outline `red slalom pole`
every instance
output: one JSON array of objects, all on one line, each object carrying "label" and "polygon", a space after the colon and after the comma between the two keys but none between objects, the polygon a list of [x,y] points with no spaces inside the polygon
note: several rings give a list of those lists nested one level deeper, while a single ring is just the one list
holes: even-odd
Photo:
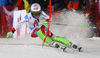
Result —
[{"label": "red slalom pole", "polygon": [[48,34],[50,26],[51,16],[51,0],[49,0],[50,11],[49,12],[49,22],[46,35],[42,44],[42,48],[43,47]]}]

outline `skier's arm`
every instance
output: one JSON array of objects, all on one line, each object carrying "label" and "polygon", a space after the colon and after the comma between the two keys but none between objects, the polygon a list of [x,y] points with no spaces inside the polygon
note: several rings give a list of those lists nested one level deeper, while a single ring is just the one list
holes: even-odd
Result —
[{"label": "skier's arm", "polygon": [[46,13],[42,11],[41,14],[42,12],[42,17],[46,20],[44,22],[40,22],[40,24],[44,25],[48,25],[49,21],[49,17]]},{"label": "skier's arm", "polygon": [[40,24],[44,25],[48,25],[50,23],[47,21],[43,22],[40,22]]},{"label": "skier's arm", "polygon": [[16,31],[18,28],[19,27],[25,23],[27,22],[24,20],[19,22],[18,22],[16,26],[12,28],[15,28]]},{"label": "skier's arm", "polygon": [[14,27],[13,27],[11,31],[7,33],[7,38],[10,38],[14,33],[17,29],[19,27],[25,23],[27,21],[24,20],[20,22]]}]

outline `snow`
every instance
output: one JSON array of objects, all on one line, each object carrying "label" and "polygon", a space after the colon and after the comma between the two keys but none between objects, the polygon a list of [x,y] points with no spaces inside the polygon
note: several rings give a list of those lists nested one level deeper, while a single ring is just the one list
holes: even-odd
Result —
[{"label": "snow", "polygon": [[[83,47],[82,51],[84,52],[78,52],[78,50],[76,49],[67,48],[66,51],[67,52],[62,52],[61,50],[51,47],[47,44],[44,45],[44,47],[42,47],[42,40],[41,40],[38,38],[31,38],[26,36],[25,38],[17,38],[19,39],[15,38],[17,39],[13,38],[10,38],[8,43],[6,42],[7,40],[7,38],[0,38],[0,58],[100,58],[100,39],[99,37],[95,37],[95,34],[93,29],[89,28],[74,27],[68,26],[64,27],[66,26],[56,26],[52,25],[50,29],[55,35],[61,36],[66,38],[73,42],[79,46],[82,46]],[[66,23],[67,21],[67,24],[79,25],[92,26],[88,19],[89,18],[84,17],[84,15],[73,12],[66,12],[64,16],[60,16],[59,20],[57,22],[61,21],[59,22],[62,23]],[[65,20],[60,20],[63,19]]]},{"label": "snow", "polygon": [[94,38],[88,38],[85,40],[83,39],[79,40],[81,39],[76,39],[81,41],[77,42],[80,43],[80,44],[83,48],[83,52],[78,52],[77,50],[68,48],[65,50],[68,52],[62,52],[61,50],[51,47],[48,46],[50,45],[45,44],[43,48],[42,47],[42,42],[39,38],[35,39],[30,39],[32,38],[28,39],[12,39],[14,38],[9,39],[9,43],[5,42],[7,41],[6,37],[5,39],[0,38],[0,58],[67,58],[65,57],[72,58],[100,58],[100,45],[99,47],[100,43],[100,38],[96,39],[97,38],[96,36],[94,40]]}]

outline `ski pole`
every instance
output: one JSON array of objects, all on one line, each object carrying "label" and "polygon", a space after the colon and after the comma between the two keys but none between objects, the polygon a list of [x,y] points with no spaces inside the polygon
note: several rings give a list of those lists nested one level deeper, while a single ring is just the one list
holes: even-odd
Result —
[{"label": "ski pole", "polygon": [[81,27],[91,28],[95,28],[97,27],[86,26],[74,25],[63,24],[57,23],[51,23],[49,24],[55,25],[59,25],[70,26]]},{"label": "ski pole", "polygon": [[[54,23],[49,23],[53,25],[58,25],[69,26],[81,27],[90,28],[96,28],[98,27],[87,26],[75,25],[70,25],[66,24]],[[39,23],[43,25],[48,25],[48,23],[41,23],[43,22]]]},{"label": "ski pole", "polygon": [[8,34],[7,37],[8,38],[6,42],[7,42],[8,44],[9,40],[11,34]]},{"label": "ski pole", "polygon": [[9,42],[9,38],[8,37],[7,44]]}]

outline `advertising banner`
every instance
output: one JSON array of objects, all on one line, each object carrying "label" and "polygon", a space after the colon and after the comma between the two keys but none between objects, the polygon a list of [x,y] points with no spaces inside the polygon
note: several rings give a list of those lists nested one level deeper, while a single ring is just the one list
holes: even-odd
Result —
[{"label": "advertising banner", "polygon": [[[3,24],[5,25],[4,26],[6,30],[7,32],[8,30],[8,32],[12,30],[13,24],[13,12],[17,10],[17,8],[15,8],[12,10],[11,11],[7,10],[7,8],[3,6],[3,16],[4,20],[3,18],[4,22],[7,22]],[[12,8],[14,7],[9,7]]]},{"label": "advertising banner", "polygon": [[[17,10],[19,11],[14,11],[14,18],[13,23],[13,27],[16,27],[17,23],[23,20],[25,20],[25,18],[24,18],[26,14],[26,11],[24,10]],[[27,25],[26,23],[24,24],[19,27],[18,28],[15,32],[13,36],[13,38],[21,38],[25,37],[27,28],[26,24]]]}]

